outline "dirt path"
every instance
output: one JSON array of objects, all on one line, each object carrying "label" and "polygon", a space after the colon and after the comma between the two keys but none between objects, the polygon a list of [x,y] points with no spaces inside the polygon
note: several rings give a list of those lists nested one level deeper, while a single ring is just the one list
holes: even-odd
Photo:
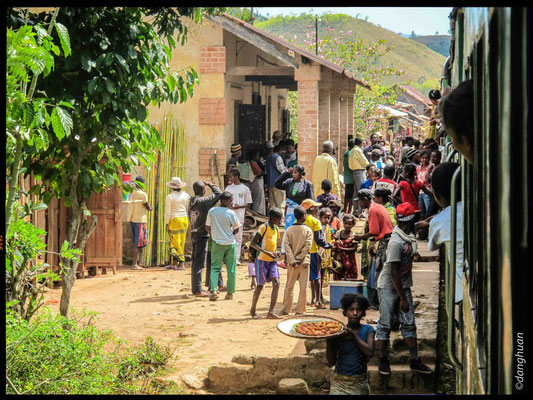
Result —
[{"label": "dirt path", "polygon": [[[173,372],[166,377],[178,381],[182,374],[204,375],[210,366],[231,361],[234,356],[240,354],[247,355],[280,357],[306,353],[303,341],[280,334],[276,327],[277,321],[264,319],[252,320],[249,313],[253,292],[250,288],[247,265],[237,266],[237,290],[233,301],[224,300],[224,292],[215,303],[205,298],[195,298],[190,291],[190,263],[186,263],[187,271],[171,271],[156,267],[141,271],[119,268],[117,274],[77,280],[72,291],[71,306],[77,310],[85,309],[98,312],[95,324],[99,329],[110,329],[119,337],[127,340],[131,344],[141,344],[147,336],[152,336],[158,344],[176,346],[177,359],[172,362]],[[260,315],[266,315],[270,301],[271,285],[267,284],[262,292],[257,309]],[[318,310],[308,307],[308,313],[325,315],[344,320],[341,310]],[[280,269],[281,287],[275,312],[281,310],[287,270]],[[52,289],[46,296],[47,301],[60,299],[61,289]],[[58,313],[58,304],[52,303],[50,307]],[[329,290],[325,287],[324,294],[329,299]],[[376,318],[373,312],[369,312],[368,318]]]}]

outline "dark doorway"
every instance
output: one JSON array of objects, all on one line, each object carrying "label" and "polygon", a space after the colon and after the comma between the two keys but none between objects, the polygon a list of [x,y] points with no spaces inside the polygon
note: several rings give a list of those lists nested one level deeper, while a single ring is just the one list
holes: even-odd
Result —
[{"label": "dark doorway", "polygon": [[265,142],[266,126],[266,109],[265,105],[261,105],[239,104],[238,122],[239,142],[242,147],[243,155],[246,159],[248,151],[254,148],[262,148]]}]

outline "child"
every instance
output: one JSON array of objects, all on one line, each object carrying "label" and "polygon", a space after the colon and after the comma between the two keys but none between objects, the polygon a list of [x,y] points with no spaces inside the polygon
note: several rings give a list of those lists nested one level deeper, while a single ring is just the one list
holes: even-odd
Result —
[{"label": "child", "polygon": [[251,245],[251,241],[246,243],[243,247],[248,254],[248,276],[251,280],[251,285],[250,289],[255,289],[257,285],[256,282],[256,270],[255,266],[256,262],[256,257],[252,257],[251,252],[250,254]]},{"label": "child", "polygon": [[370,173],[370,178],[372,181],[372,185],[370,188],[370,189],[373,193],[375,186],[376,182],[380,179],[381,179],[382,175],[381,170],[377,169],[373,169]]},{"label": "child", "polygon": [[209,299],[215,302],[218,298],[217,290],[215,290],[223,261],[226,265],[227,271],[227,293],[224,299],[232,300],[236,289],[236,236],[241,225],[237,216],[234,211],[230,209],[233,203],[233,196],[229,191],[224,191],[220,197],[220,206],[209,210],[206,220],[206,229],[213,239],[211,250],[211,256],[212,260],[210,282],[210,290],[211,294]]},{"label": "child", "polygon": [[234,202],[232,207],[239,219],[241,226],[235,238],[236,242],[236,263],[240,264],[241,249],[242,245],[243,227],[246,210],[246,208],[250,208],[253,202],[251,193],[249,188],[240,181],[240,171],[235,168],[229,171],[228,175],[230,184],[226,189],[228,192],[232,193]]},{"label": "child", "polygon": [[261,225],[251,242],[250,246],[260,252],[257,258],[256,263],[257,286],[254,291],[250,313],[253,319],[261,318],[256,312],[256,306],[263,287],[266,282],[272,282],[273,284],[270,307],[266,318],[271,319],[281,318],[273,312],[276,304],[279,288],[279,274],[276,259],[279,255],[277,251],[277,242],[280,237],[278,226],[281,222],[284,213],[279,209],[274,207],[269,210],[269,219],[268,223]]},{"label": "child", "polygon": [[331,228],[336,232],[340,229],[341,229],[341,221],[339,220],[341,207],[341,204],[339,200],[330,200],[327,205],[330,209],[332,213],[332,217],[330,223]]},{"label": "child", "polygon": [[367,367],[368,359],[374,355],[374,344],[375,330],[370,324],[361,324],[362,318],[366,315],[366,311],[369,307],[369,302],[363,295],[347,293],[342,296],[340,301],[344,316],[346,316],[348,321],[345,333],[340,336],[326,340],[326,357],[329,365],[335,367],[330,380],[330,389],[329,394],[343,394],[370,395],[370,390],[368,382]]},{"label": "child", "polygon": [[311,283],[312,300],[310,304],[319,309],[324,309],[325,307],[320,301],[320,274],[319,265],[318,246],[328,249],[332,247],[329,243],[327,243],[323,235],[320,221],[315,217],[317,213],[317,208],[322,203],[318,203],[311,199],[306,199],[301,204],[307,211],[308,214],[306,219],[305,224],[313,230],[313,243],[310,252],[310,256],[309,279]]},{"label": "child", "polygon": [[336,271],[334,278],[336,280],[343,278],[349,280],[355,280],[358,276],[356,259],[355,254],[357,247],[357,243],[354,239],[354,236],[351,230],[355,225],[355,217],[351,214],[345,214],[343,217],[344,230],[339,230],[336,235],[335,250],[335,259],[340,262],[342,267],[342,271]]},{"label": "child", "polygon": [[[318,252],[320,259],[320,280],[321,284],[320,295],[320,302],[324,304],[329,304],[329,301],[325,300],[323,296],[322,289],[325,283],[328,283],[327,270],[331,270],[332,266],[331,249],[319,248]],[[328,207],[320,209],[318,214],[319,220],[322,226],[322,231],[325,239],[327,243],[332,243],[333,230],[329,224],[329,222],[332,216],[332,212]]]},{"label": "child", "polygon": [[339,198],[335,195],[331,193],[332,188],[332,184],[330,180],[328,179],[324,179],[321,184],[321,187],[324,192],[317,196],[316,201],[322,204],[320,208],[327,207],[328,202],[332,200],[339,200]]},{"label": "child", "polygon": [[373,181],[371,177],[372,171],[376,169],[376,166],[373,164],[369,164],[366,168],[367,175],[367,179],[362,182],[360,186],[359,190],[364,189],[371,189],[373,186],[374,181]]},{"label": "child", "polygon": [[283,301],[283,306],[282,315],[288,315],[292,309],[293,303],[293,293],[295,284],[298,279],[300,288],[295,314],[300,315],[304,313],[306,308],[306,291],[309,278],[309,267],[310,259],[309,254],[313,241],[313,231],[305,223],[307,216],[305,208],[299,206],[294,209],[294,214],[296,218],[296,223],[287,229],[284,239],[284,246],[288,263],[287,280]]}]

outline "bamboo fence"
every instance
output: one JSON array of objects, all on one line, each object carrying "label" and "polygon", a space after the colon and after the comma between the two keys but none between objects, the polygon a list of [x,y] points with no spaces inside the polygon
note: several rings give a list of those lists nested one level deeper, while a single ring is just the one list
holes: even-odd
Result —
[{"label": "bamboo fence", "polygon": [[174,177],[179,177],[184,180],[185,176],[186,138],[183,124],[174,122],[171,115],[167,115],[162,124],[157,123],[156,128],[160,133],[161,137],[165,144],[165,149],[156,153],[155,162],[146,174],[146,187],[149,201],[153,206],[153,211],[148,213],[147,229],[148,233],[148,243],[143,255],[143,260],[146,266],[161,265],[168,265],[170,261],[170,255],[169,240],[164,219],[166,197],[172,191],[166,184]]}]

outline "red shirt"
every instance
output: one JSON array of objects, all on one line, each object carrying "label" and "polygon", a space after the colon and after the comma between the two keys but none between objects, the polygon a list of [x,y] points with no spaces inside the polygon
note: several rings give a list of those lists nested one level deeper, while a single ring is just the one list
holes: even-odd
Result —
[{"label": "red shirt", "polygon": [[397,183],[387,178],[382,178],[380,179],[374,183],[374,191],[380,189],[390,190],[392,195],[397,186]]},{"label": "red shirt", "polygon": [[421,189],[424,184],[420,181],[416,181],[414,184],[410,184],[410,183],[404,180],[399,182],[401,189],[401,196],[402,202],[407,202],[411,203],[416,211],[421,211],[418,203],[418,199],[419,193]]},{"label": "red shirt", "polygon": [[370,205],[368,215],[368,221],[369,233],[375,236],[376,240],[382,239],[386,235],[392,233],[394,228],[391,219],[387,210],[383,205],[372,202]]}]

